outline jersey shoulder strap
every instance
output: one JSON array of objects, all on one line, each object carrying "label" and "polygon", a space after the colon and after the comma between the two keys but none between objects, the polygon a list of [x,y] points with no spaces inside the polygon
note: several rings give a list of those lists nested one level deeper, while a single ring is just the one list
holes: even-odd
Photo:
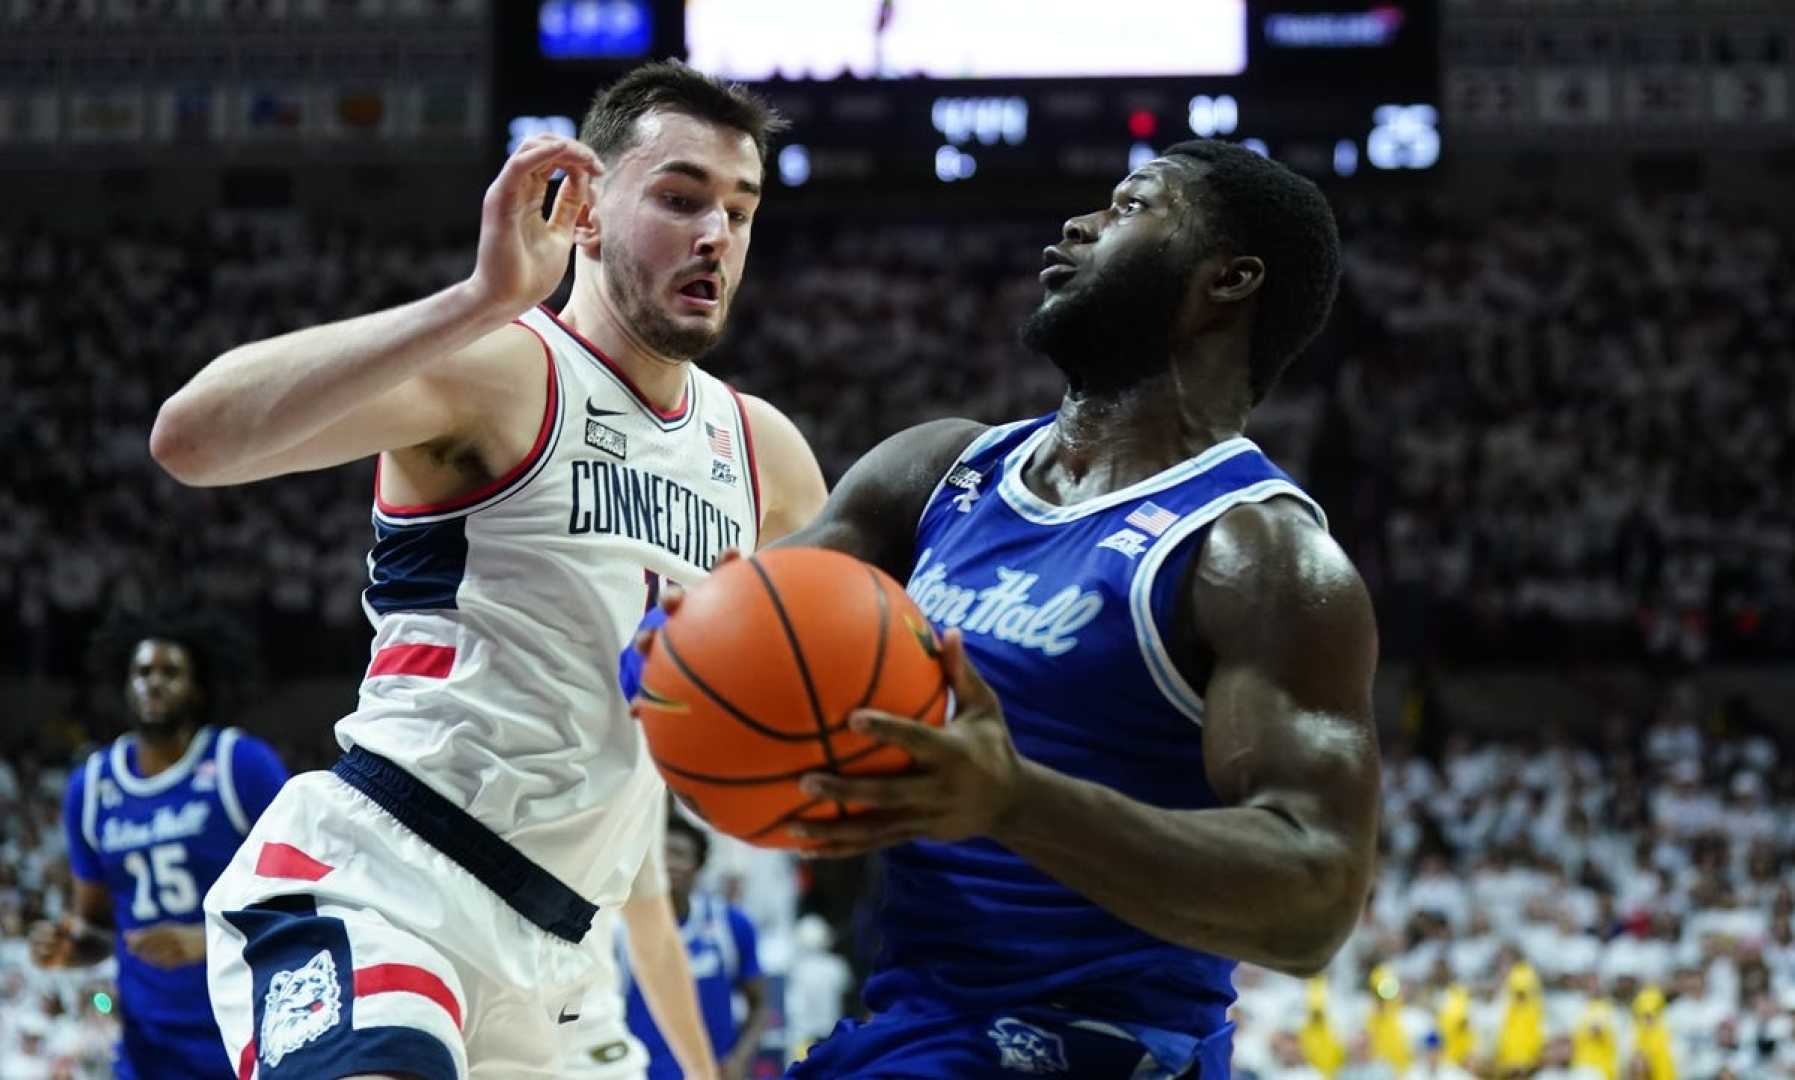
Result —
[{"label": "jersey shoulder strap", "polygon": [[90,753],[84,766],[82,777],[83,782],[81,831],[91,850],[97,853],[100,849],[97,822],[100,803],[100,788],[104,773],[107,754],[106,748],[99,748]]},{"label": "jersey shoulder strap", "polygon": [[915,531],[919,533],[945,490],[951,490],[969,506],[978,496],[979,489],[1000,472],[1008,455],[1039,428],[1054,421],[1056,413],[991,427],[977,437],[962,450],[953,463],[940,477],[925,503]]},{"label": "jersey shoulder strap", "polygon": [[219,799],[232,825],[240,835],[247,835],[251,824],[244,810],[236,787],[233,766],[234,751],[243,734],[240,728],[229,726],[220,731],[214,745],[214,761]]}]

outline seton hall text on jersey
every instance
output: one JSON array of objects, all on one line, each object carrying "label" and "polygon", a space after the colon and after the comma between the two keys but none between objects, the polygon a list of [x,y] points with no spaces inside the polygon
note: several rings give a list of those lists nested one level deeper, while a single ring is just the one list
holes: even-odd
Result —
[{"label": "seton hall text on jersey", "polygon": [[212,808],[204,799],[186,802],[178,811],[169,805],[158,806],[149,821],[137,821],[108,816],[100,829],[100,846],[102,850],[111,852],[137,848],[168,841],[186,839],[200,835],[204,830]]},{"label": "seton hall text on jersey", "polygon": [[1032,592],[1042,575],[999,566],[995,568],[998,583],[979,589],[951,582],[946,564],[936,560],[933,547],[921,552],[906,590],[926,617],[941,626],[961,628],[964,632],[995,637],[999,640],[1058,657],[1078,647],[1077,632],[1097,618],[1105,604],[1100,593],[1069,585],[1037,605]]},{"label": "seton hall text on jersey", "polygon": [[569,521],[569,535],[611,534],[653,544],[699,567],[709,568],[726,548],[741,546],[742,525],[718,506],[678,482],[624,465],[601,460],[577,459],[571,463],[572,508]]}]

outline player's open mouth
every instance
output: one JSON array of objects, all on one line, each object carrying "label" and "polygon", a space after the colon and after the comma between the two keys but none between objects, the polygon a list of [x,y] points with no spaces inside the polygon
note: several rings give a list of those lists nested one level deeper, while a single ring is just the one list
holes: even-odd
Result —
[{"label": "player's open mouth", "polygon": [[677,293],[683,303],[702,310],[712,310],[718,306],[720,295],[719,281],[715,277],[705,276],[688,281],[678,288]]}]

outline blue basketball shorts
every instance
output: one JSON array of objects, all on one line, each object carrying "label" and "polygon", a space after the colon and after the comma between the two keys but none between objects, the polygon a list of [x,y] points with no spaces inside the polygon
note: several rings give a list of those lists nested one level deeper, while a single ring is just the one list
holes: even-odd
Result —
[{"label": "blue basketball shorts", "polygon": [[1013,1080],[1020,1075],[1057,1076],[1082,1080],[1225,1080],[1229,1076],[1232,1024],[1204,1037],[1091,1019],[1050,1006],[1030,1006],[966,1013],[886,1012],[865,1023],[847,1019],[785,1074],[791,1080]]}]

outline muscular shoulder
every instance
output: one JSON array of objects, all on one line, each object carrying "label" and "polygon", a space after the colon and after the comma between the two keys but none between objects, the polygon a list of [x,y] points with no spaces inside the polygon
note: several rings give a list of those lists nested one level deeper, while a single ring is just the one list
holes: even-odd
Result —
[{"label": "muscular shoulder", "polygon": [[817,520],[788,542],[826,547],[870,561],[901,580],[906,576],[913,554],[916,524],[932,491],[948,468],[988,426],[966,419],[943,419],[911,427],[884,440],[855,463],[837,485]]},{"label": "muscular shoulder", "polygon": [[854,473],[866,466],[869,474],[863,482],[915,502],[917,512],[946,471],[974,440],[989,430],[989,425],[963,418],[944,418],[912,427],[889,437],[870,452],[855,466]]},{"label": "muscular shoulder", "polygon": [[1375,665],[1376,641],[1375,617],[1367,589],[1348,556],[1301,503],[1285,497],[1236,507],[1219,518],[1208,535],[1190,578],[1198,631],[1217,656],[1282,668],[1303,667],[1323,661],[1364,671],[1367,677]]}]

